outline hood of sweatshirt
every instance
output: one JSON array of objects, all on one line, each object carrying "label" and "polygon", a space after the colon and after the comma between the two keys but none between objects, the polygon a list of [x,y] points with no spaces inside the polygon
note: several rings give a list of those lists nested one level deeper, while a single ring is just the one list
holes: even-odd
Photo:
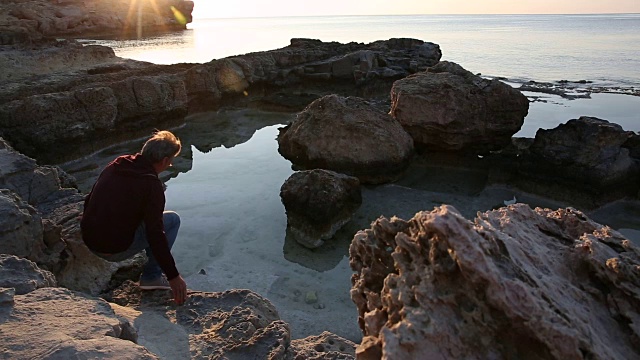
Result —
[{"label": "hood of sweatshirt", "polygon": [[151,176],[158,179],[158,175],[155,170],[151,161],[138,152],[137,154],[120,156],[112,161],[113,168],[113,172],[121,176],[134,177],[142,177]]}]

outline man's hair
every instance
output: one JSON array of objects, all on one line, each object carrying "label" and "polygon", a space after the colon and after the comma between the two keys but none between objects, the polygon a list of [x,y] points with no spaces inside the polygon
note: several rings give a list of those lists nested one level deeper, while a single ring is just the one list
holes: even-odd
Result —
[{"label": "man's hair", "polygon": [[175,157],[181,152],[181,142],[174,134],[168,131],[158,131],[153,134],[153,136],[146,141],[141,150],[142,155],[147,158],[153,163],[157,163],[161,161],[166,157]]}]

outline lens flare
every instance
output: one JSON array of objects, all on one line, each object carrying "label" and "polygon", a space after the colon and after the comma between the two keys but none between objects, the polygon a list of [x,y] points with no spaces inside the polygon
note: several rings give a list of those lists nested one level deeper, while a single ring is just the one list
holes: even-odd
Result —
[{"label": "lens flare", "polygon": [[170,6],[171,10],[172,11],[174,16],[178,23],[182,25],[186,25],[187,24],[187,20],[185,16],[176,8],[174,6]]}]

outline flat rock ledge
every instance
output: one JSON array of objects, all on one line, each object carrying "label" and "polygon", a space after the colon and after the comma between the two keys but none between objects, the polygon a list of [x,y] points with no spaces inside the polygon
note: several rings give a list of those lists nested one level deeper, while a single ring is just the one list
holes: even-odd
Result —
[{"label": "flat rock ledge", "polygon": [[290,45],[281,49],[237,56],[216,60],[203,64],[158,65],[120,60],[107,53],[108,49],[98,47],[80,52],[75,45],[70,45],[70,51],[86,56],[86,60],[71,64],[68,70],[57,65],[59,56],[53,57],[50,62],[56,71],[48,75],[25,77],[19,73],[33,71],[15,65],[15,59],[25,59],[20,54],[0,52],[0,64],[7,64],[12,75],[0,83],[0,135],[22,153],[42,159],[54,156],[51,149],[56,149],[59,156],[69,149],[77,150],[79,146],[94,147],[120,132],[157,126],[163,122],[181,122],[186,115],[199,111],[215,109],[223,104],[256,105],[272,109],[298,111],[316,98],[339,91],[345,93],[377,94],[382,92],[386,95],[392,82],[413,73],[425,70],[439,61],[441,53],[438,45],[414,39],[394,39],[369,44],[326,42],[310,39],[292,39]]},{"label": "flat rock ledge", "polygon": [[276,360],[313,359],[331,360],[355,358],[355,343],[328,332],[302,339],[291,340],[289,325],[281,320],[276,310],[268,300],[249,290],[232,290],[219,293],[191,292],[188,301],[183,306],[175,306],[170,291],[153,291],[141,292],[135,283],[127,281],[105,296],[109,301],[56,286],[51,274],[40,269],[31,261],[0,253],[0,358],[36,358],[59,359],[82,358],[119,359],[272,359]]},{"label": "flat rock ledge", "polygon": [[410,220],[379,218],[369,229],[356,234],[350,248],[350,263],[353,270],[351,297],[358,307],[360,325],[365,335],[356,352],[358,359],[633,359],[640,358],[640,249],[616,231],[592,221],[579,211],[569,208],[555,211],[517,204],[480,214],[472,221],[465,220],[454,207],[444,205],[429,212],[419,212]]},{"label": "flat rock ledge", "polygon": [[[188,301],[183,306],[175,306],[170,298],[170,291],[141,292],[135,283],[127,281],[108,296],[116,313],[136,324],[143,324],[142,319],[146,320],[142,328],[137,329],[140,337],[138,342],[164,358],[221,359],[325,359],[355,359],[355,343],[328,332],[302,339],[291,340],[289,325],[280,319],[277,310],[268,300],[249,290],[235,289],[219,293],[190,292]],[[167,342],[167,336],[175,340]]]},{"label": "flat rock ledge", "polygon": [[13,301],[0,304],[0,340],[2,344],[0,354],[2,358],[29,359],[71,359],[90,358],[113,359],[157,359],[159,358],[140,345],[135,344],[136,334],[128,320],[117,316],[106,301],[63,288],[48,287],[38,289],[23,295],[14,295]]}]

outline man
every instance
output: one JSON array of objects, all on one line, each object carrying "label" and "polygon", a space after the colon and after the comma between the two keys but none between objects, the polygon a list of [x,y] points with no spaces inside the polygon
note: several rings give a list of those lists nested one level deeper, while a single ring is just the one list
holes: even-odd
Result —
[{"label": "man", "polygon": [[170,131],[157,131],[142,147],[141,153],[121,156],[112,161],[102,172],[85,200],[81,225],[83,240],[92,252],[105,260],[115,262],[130,258],[145,249],[148,259],[141,276],[139,285],[141,290],[171,289],[176,303],[181,305],[186,299],[186,284],[176,268],[175,263],[170,251],[175,241],[181,220],[176,212],[164,211],[165,202],[164,185],[157,175],[170,167],[174,158],[181,152],[181,142]]}]

